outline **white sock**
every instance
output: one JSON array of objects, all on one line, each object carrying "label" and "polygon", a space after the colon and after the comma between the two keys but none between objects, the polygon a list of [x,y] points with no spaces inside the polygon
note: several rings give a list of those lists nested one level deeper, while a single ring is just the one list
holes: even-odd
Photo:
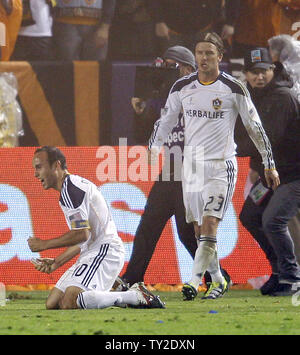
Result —
[{"label": "white sock", "polygon": [[214,256],[207,269],[208,272],[210,273],[212,281],[213,282],[223,283],[224,282],[224,278],[221,271],[220,264],[218,258],[217,247],[214,254]]},{"label": "white sock", "polygon": [[115,292],[93,291],[86,291],[79,294],[77,298],[77,304],[79,308],[88,309],[98,309],[105,308],[122,304],[138,305],[139,303],[136,292],[135,291]]},{"label": "white sock", "polygon": [[198,240],[199,240],[198,247],[195,254],[194,263],[193,261],[192,278],[189,283],[197,290],[199,285],[202,281],[204,274],[211,262],[214,256],[216,248],[216,237],[210,236],[203,236],[201,235]]}]

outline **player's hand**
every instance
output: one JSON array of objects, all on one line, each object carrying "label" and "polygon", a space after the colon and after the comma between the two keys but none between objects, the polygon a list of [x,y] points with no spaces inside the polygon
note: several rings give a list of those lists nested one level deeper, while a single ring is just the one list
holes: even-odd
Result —
[{"label": "player's hand", "polygon": [[273,189],[274,191],[280,184],[280,180],[279,175],[276,169],[265,169],[265,176],[268,187]]},{"label": "player's hand", "polygon": [[159,154],[160,151],[158,147],[153,147],[149,150],[148,151],[148,164],[153,166],[156,165],[158,160]]},{"label": "player's hand", "polygon": [[27,241],[30,249],[31,251],[36,252],[42,251],[46,249],[45,246],[45,241],[35,237],[29,237]]},{"label": "player's hand", "polygon": [[49,274],[56,269],[55,264],[55,259],[53,258],[32,258],[31,261],[35,267],[35,269],[41,272],[47,273]]}]

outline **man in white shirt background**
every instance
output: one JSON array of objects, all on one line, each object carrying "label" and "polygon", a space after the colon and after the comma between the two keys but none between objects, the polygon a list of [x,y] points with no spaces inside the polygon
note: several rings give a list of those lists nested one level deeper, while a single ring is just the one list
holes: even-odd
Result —
[{"label": "man in white shirt background", "polygon": [[15,48],[12,56],[12,60],[19,61],[38,61],[53,60],[52,30],[51,1],[49,0],[23,0],[23,18],[22,25],[19,32]]}]

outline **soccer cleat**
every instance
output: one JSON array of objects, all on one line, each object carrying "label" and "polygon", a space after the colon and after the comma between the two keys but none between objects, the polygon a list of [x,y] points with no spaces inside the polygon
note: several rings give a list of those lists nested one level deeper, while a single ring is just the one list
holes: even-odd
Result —
[{"label": "soccer cleat", "polygon": [[203,299],[214,299],[221,298],[224,294],[224,293],[228,291],[228,284],[226,280],[224,278],[224,283],[212,282],[202,298]]},{"label": "soccer cleat", "polygon": [[129,290],[129,283],[127,283],[125,279],[123,279],[119,276],[118,276],[115,281],[112,288],[113,291],[121,292]]},{"label": "soccer cleat", "polygon": [[260,291],[262,295],[271,295],[272,293],[277,291],[279,284],[279,278],[277,274],[271,274],[270,278],[260,287]]},{"label": "soccer cleat", "polygon": [[132,308],[165,308],[165,303],[161,301],[159,296],[156,296],[153,294],[148,290],[143,282],[139,282],[132,285],[129,290],[131,291],[135,291],[137,295],[139,302],[140,303],[136,306],[129,306]]},{"label": "soccer cleat", "polygon": [[221,272],[227,283],[227,290],[233,285],[233,281],[232,281],[230,276],[226,270],[222,268],[221,267]]},{"label": "soccer cleat", "polygon": [[279,283],[282,284],[296,284],[300,283],[300,273],[298,272],[294,274],[281,274],[279,277]]},{"label": "soccer cleat", "polygon": [[277,297],[284,296],[291,296],[298,290],[295,288],[293,289],[291,284],[278,284],[277,287],[274,291],[268,294],[271,296]]},{"label": "soccer cleat", "polygon": [[185,298],[182,300],[186,301],[189,301],[194,300],[197,295],[197,290],[191,285],[187,283],[183,284],[182,293]]}]

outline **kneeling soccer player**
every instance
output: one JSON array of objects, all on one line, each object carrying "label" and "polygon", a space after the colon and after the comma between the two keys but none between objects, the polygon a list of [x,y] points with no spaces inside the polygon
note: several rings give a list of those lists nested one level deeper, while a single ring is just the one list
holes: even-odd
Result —
[{"label": "kneeling soccer player", "polygon": [[66,159],[63,153],[56,147],[43,146],[35,151],[33,159],[34,175],[39,180],[45,190],[54,189],[60,193],[59,202],[70,230],[57,238],[45,240],[34,237],[28,238],[28,244],[33,253],[49,249],[67,247],[65,251],[54,259],[48,258],[42,258],[33,260],[36,269],[42,272],[51,273],[79,254],[77,261],[64,273],[50,293],[46,302],[46,309],[73,309],[80,308],[85,309],[102,308],[127,305],[142,308],[164,308],[164,304],[159,297],[152,294],[140,283],[136,283],[127,292],[110,292],[112,285],[122,269],[124,262],[124,248],[106,202],[97,186],[90,181],[77,175],[70,174],[67,170]]}]

